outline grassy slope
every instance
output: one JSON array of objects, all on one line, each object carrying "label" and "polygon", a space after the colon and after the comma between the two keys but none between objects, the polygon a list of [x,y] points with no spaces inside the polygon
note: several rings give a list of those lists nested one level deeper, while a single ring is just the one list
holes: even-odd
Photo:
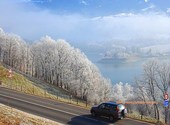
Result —
[{"label": "grassy slope", "polygon": [[[60,101],[77,105],[82,107],[89,108],[89,106],[86,107],[86,103],[81,100],[77,100],[79,99],[72,98],[72,100],[70,100],[70,93],[66,91],[61,89],[62,88],[55,87],[49,84],[46,84],[45,82],[34,80],[30,81],[30,78],[27,78],[22,75],[15,72],[13,72],[13,77],[10,79],[8,76],[8,69],[4,68],[0,63],[0,81],[2,81],[2,86],[9,88],[11,88],[18,91],[22,91],[22,92],[35,95],[52,99],[58,101]],[[34,81],[36,82],[31,82]],[[78,101],[78,105],[77,103]]]},{"label": "grassy slope", "polygon": [[0,66],[0,81],[2,81],[2,86],[9,88],[11,88],[15,90],[21,91],[29,94],[36,94],[34,95],[45,96],[43,95],[47,94],[45,95],[51,98],[54,98],[54,96],[48,93],[45,93],[46,92],[42,89],[33,84],[33,83],[26,78],[21,75],[14,72],[13,75],[14,76],[10,79],[8,76],[8,70],[1,65]]}]

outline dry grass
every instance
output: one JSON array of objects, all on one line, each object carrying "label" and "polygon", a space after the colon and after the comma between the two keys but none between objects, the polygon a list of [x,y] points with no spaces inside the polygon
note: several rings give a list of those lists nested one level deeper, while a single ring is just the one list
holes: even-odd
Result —
[{"label": "dry grass", "polygon": [[[10,79],[8,76],[8,70],[1,65],[0,66],[0,81],[2,81],[2,85],[5,87],[14,89],[15,90],[21,91],[29,94],[44,95],[44,90],[41,89],[36,86],[30,81],[21,75],[14,72],[13,75],[14,76]],[[46,93],[47,95],[47,96],[51,94]]]},{"label": "dry grass", "polygon": [[131,114],[133,113],[129,113],[127,116],[127,117],[138,120],[150,123],[152,123],[157,125],[157,124],[160,125],[166,125],[166,124],[160,121],[159,120],[159,124],[158,123],[157,119],[147,116],[144,116],[140,117],[142,116],[136,113]]},{"label": "dry grass", "polygon": [[58,124],[62,125],[61,124],[47,119],[39,117],[39,116],[32,115],[18,110],[4,105],[0,104],[0,125],[60,125]]}]

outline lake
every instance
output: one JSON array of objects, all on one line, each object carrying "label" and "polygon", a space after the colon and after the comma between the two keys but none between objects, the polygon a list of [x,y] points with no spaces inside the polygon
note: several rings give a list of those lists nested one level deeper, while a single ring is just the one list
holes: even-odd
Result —
[{"label": "lake", "polygon": [[[142,74],[143,68],[143,64],[150,59],[145,59],[134,62],[123,63],[117,62],[109,62],[111,63],[105,62],[98,62],[101,60],[102,56],[100,54],[93,52],[94,53],[86,52],[85,53],[90,60],[98,67],[102,75],[107,78],[111,79],[111,80],[113,84],[121,82],[126,83],[133,84],[134,82],[135,77],[139,78]],[[169,57],[161,59],[161,60],[165,60],[170,61]]]}]

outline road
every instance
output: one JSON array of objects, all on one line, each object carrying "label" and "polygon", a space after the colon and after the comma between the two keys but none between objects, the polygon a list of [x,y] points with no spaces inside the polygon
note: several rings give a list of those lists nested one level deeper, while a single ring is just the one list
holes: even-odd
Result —
[{"label": "road", "polygon": [[122,120],[116,120],[112,123],[110,123],[108,119],[99,117],[95,118],[91,116],[89,110],[84,109],[79,107],[64,103],[60,102],[57,102],[52,100],[39,97],[31,95],[24,94],[19,92],[0,87],[0,103],[11,106],[12,107],[29,113],[33,114],[50,119],[64,124],[71,125],[150,125],[149,123],[145,123],[143,122],[137,121],[130,119],[127,118]]}]

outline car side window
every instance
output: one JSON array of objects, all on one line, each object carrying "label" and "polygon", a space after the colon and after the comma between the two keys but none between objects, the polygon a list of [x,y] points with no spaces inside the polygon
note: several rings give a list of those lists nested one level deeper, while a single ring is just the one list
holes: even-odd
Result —
[{"label": "car side window", "polygon": [[104,109],[105,108],[105,104],[104,103],[100,105],[99,104],[99,109]]},{"label": "car side window", "polygon": [[110,104],[106,104],[106,109],[109,110],[111,109],[111,105]]}]

